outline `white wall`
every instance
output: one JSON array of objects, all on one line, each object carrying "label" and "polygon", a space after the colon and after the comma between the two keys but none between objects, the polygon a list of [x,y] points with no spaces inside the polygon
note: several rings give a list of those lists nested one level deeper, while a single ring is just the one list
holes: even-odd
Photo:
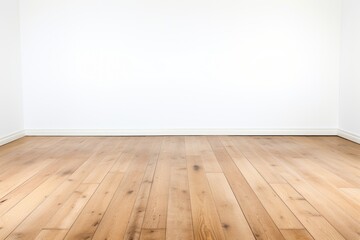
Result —
[{"label": "white wall", "polygon": [[360,0],[343,0],[343,7],[342,30],[342,43],[341,66],[340,93],[340,129],[346,133],[351,134],[360,141]]},{"label": "white wall", "polygon": [[17,137],[23,129],[22,106],[22,92],[20,66],[20,37],[19,14],[19,4],[17,0],[1,0],[0,3],[0,145],[5,143]]},{"label": "white wall", "polygon": [[22,64],[24,80],[25,129],[161,129],[194,128],[301,129],[336,129],[338,125],[338,91],[340,47],[341,0],[303,0],[299,1],[279,0],[156,0],[152,1],[138,0],[21,0]]}]

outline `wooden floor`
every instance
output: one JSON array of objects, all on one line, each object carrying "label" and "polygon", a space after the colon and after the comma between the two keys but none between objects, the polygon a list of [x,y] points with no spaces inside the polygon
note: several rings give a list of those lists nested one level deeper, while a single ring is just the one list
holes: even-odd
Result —
[{"label": "wooden floor", "polygon": [[0,147],[0,239],[108,239],[144,240],[149,239],[187,240],[200,239],[271,239],[275,240],[316,239],[326,240],[337,239],[360,240],[360,145],[337,137],[233,137],[225,136],[205,137],[172,137],[27,137]]}]

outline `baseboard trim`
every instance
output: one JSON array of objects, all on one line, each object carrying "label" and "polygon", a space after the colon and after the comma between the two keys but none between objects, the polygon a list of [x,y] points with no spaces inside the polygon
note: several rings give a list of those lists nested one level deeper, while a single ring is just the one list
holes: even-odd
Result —
[{"label": "baseboard trim", "polygon": [[340,129],[338,131],[338,136],[339,136],[346,139],[357,143],[360,144],[360,136],[357,135]]},{"label": "baseboard trim", "polygon": [[25,136],[152,136],[175,135],[238,135],[242,136],[249,135],[257,136],[264,135],[278,135],[280,136],[293,135],[320,136],[318,135],[331,136],[336,135],[359,144],[360,144],[360,136],[340,129],[145,129],[141,130],[135,129],[114,130],[106,129],[108,130],[98,129],[56,129],[58,130],[50,129],[29,129],[31,130],[18,131],[3,137],[0,137],[0,146],[1,146],[16,140]]},{"label": "baseboard trim", "polygon": [[107,129],[88,129],[90,130],[82,129],[59,129],[55,130],[37,129],[30,129],[26,131],[26,135],[29,136],[151,136],[174,135],[337,135],[337,129],[145,129],[141,130],[137,129],[113,129],[115,130]]},{"label": "baseboard trim", "polygon": [[256,136],[265,135],[277,135],[281,136],[290,135],[305,135],[310,136],[312,135],[317,136],[322,135],[326,136],[336,135],[354,142],[360,144],[360,136],[343,130],[338,129],[145,129],[141,130],[135,129],[114,130],[90,129],[87,130],[83,129],[60,129],[56,130],[32,129],[30,130],[18,131],[0,138],[0,146],[1,146],[16,140],[25,136],[152,136],[175,135],[252,135]]},{"label": "baseboard trim", "polygon": [[25,132],[23,131],[19,131],[15,132],[3,137],[0,137],[0,146],[1,146],[16,140],[25,136]]},{"label": "baseboard trim", "polygon": [[149,129],[139,130],[135,129],[121,130],[99,130],[71,129],[52,130],[36,129],[30,129],[32,130],[18,131],[3,137],[0,137],[0,146],[1,146],[16,140],[25,136],[151,136],[174,135],[252,135],[256,136],[265,135],[277,135],[281,136],[286,135],[312,135],[316,136],[323,135],[325,136],[330,135],[336,135],[354,142],[360,144],[360,136],[340,129]]}]

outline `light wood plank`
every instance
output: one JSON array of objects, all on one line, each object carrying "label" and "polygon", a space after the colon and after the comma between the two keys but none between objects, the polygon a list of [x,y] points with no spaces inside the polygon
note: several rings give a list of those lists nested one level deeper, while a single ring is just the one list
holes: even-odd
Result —
[{"label": "light wood plank", "polygon": [[[18,238],[25,239],[32,239],[36,237],[39,233],[43,227],[47,224],[50,218],[57,212],[70,196],[88,175],[92,171],[94,170],[99,163],[99,159],[103,159],[105,153],[102,148],[106,147],[108,143],[111,139],[104,138],[97,146],[93,151],[90,157],[84,155],[84,157],[89,159],[82,165],[65,181],[58,187],[35,209],[31,213],[8,237],[8,239],[14,239]],[[19,212],[23,210],[22,208],[19,208]],[[96,142],[96,139],[91,140]],[[101,138],[97,139],[101,141]]]},{"label": "light wood plank", "polygon": [[[50,178],[54,176],[58,176],[63,179],[68,178],[84,161],[78,159],[74,161],[73,157],[74,151],[68,151],[64,155],[64,148],[59,148],[63,150],[62,156],[55,156],[53,163],[49,165],[37,174],[27,181],[2,198],[0,200],[0,216],[7,212],[24,198],[28,195],[32,193],[35,189]],[[78,149],[82,149],[79,146]],[[59,184],[62,180],[59,180]],[[38,160],[41,161],[41,159]]]},{"label": "light wood plank", "polygon": [[212,198],[211,191],[205,174],[204,168],[201,157],[197,156],[186,156],[188,165],[187,167],[188,171],[190,194],[191,203],[192,209],[192,217],[193,221],[194,233],[195,240],[212,239],[225,239],[225,237],[219,217],[217,211],[214,200]]},{"label": "light wood plank", "polygon": [[143,229],[141,233],[141,235],[140,240],[164,240],[165,238],[165,229]]},{"label": "light wood plank", "polygon": [[[77,164],[71,166],[74,168],[68,168],[69,166],[60,168],[56,173],[52,175],[43,182],[39,186],[35,187],[31,193],[27,195],[13,207],[11,206],[14,202],[10,198],[7,202],[11,202],[11,205],[7,205],[6,206],[5,213],[1,216],[0,221],[0,239],[3,239],[14,230],[15,227],[28,216],[31,212],[48,198],[56,188],[58,188],[65,180],[69,178],[73,171],[77,170]],[[87,154],[77,158],[78,163],[82,164],[91,153],[88,148],[90,146],[86,144],[84,146],[80,145],[79,149],[86,148]],[[23,233],[19,233],[19,236],[23,236]],[[18,197],[15,201],[19,200]],[[16,194],[14,197],[16,198]]]},{"label": "light wood plank", "polygon": [[168,210],[166,229],[166,239],[171,240],[180,240],[184,239],[191,240],[194,238],[193,233],[193,229],[191,211],[190,195],[186,161],[185,152],[185,138],[181,137],[174,138],[176,141],[173,147],[173,152],[171,160],[171,177],[170,177]]},{"label": "light wood plank", "polygon": [[214,138],[210,138],[210,142],[214,152],[232,189],[239,204],[242,209],[245,216],[256,238],[264,239],[268,239],[279,240],[284,239],[281,233],[257,197],[253,190],[250,186],[225,149],[218,139]]},{"label": "light wood plank", "polygon": [[315,239],[305,230],[303,229],[298,230],[300,229],[290,230],[292,229],[283,229],[285,230],[281,230],[281,232],[285,238],[287,240],[311,240]]},{"label": "light wood plank", "polygon": [[160,153],[152,186],[147,207],[145,214],[144,222],[142,227],[146,229],[162,229],[166,227],[167,211],[169,189],[170,175],[170,167],[172,154],[172,145],[171,141],[168,136],[164,141],[163,146]]},{"label": "light wood plank", "polygon": [[[303,226],[292,212],[288,208],[271,187],[249,161],[241,152],[234,148],[228,151],[229,154],[253,190],[279,229],[303,229]],[[228,142],[228,144],[232,144]]]},{"label": "light wood plank", "polygon": [[204,171],[208,173],[222,172],[222,170],[215,156],[214,155],[210,145],[207,140],[206,137],[202,136],[189,136],[187,137],[186,138],[186,149],[187,155],[201,155],[204,160],[203,161]]},{"label": "light wood plank", "polygon": [[[357,230],[360,229],[360,223],[357,219],[352,217],[352,213],[348,212],[336,203],[335,204],[329,196],[323,194],[314,186],[310,183],[297,167],[292,165],[293,158],[295,153],[289,153],[285,150],[283,150],[282,155],[276,155],[277,160],[281,162],[282,169],[279,169],[279,172],[295,190],[303,196],[319,213],[347,239],[356,239],[360,238],[360,231]],[[263,148],[267,150],[270,155],[272,151],[269,145],[264,145]],[[273,154],[272,159],[276,156]],[[259,149],[260,152],[264,150]],[[326,182],[323,183],[326,185]]]},{"label": "light wood plank", "polygon": [[240,207],[237,202],[235,197],[225,177],[222,173],[208,173],[207,177],[209,181],[213,196],[214,200],[216,204],[225,234],[227,239],[242,240],[247,240],[245,239],[253,240],[255,239],[246,219]]},{"label": "light wood plank", "polygon": [[51,219],[45,227],[51,229],[69,229],[72,225],[82,210],[85,205],[88,201],[97,188],[99,184],[90,184],[82,183],[74,192],[59,210]]},{"label": "light wood plank", "polygon": [[149,199],[150,192],[153,182],[158,159],[154,157],[150,159],[150,160],[147,166],[146,171],[143,178],[140,189],[135,202],[129,221],[126,231],[124,239],[129,240],[139,239],[141,232],[142,227]]},{"label": "light wood plank", "polygon": [[340,192],[341,191],[347,196],[353,200],[359,207],[360,205],[360,188],[340,188]]},{"label": "light wood plank", "polygon": [[297,216],[306,228],[315,239],[343,240],[344,239],[336,229],[328,222],[307,202],[305,198],[298,193],[288,184],[271,184],[274,189],[284,201]]},{"label": "light wood plank", "polygon": [[[93,237],[94,240],[99,239],[123,239],[126,233],[127,226],[129,217],[131,216],[132,209],[135,203],[146,169],[147,165],[151,158],[158,158],[159,151],[162,142],[162,138],[146,138],[140,149],[142,150],[135,156],[130,165],[125,176],[113,198],[108,208]],[[112,227],[116,225],[116,228]]]},{"label": "light wood plank", "polygon": [[[230,137],[231,142],[236,145],[234,146],[230,145],[230,147],[235,147],[240,150],[243,155],[247,158],[256,169],[268,183],[286,183],[286,181],[278,172],[279,164],[277,160],[269,155],[267,155],[263,152],[259,151],[259,148],[255,145],[251,143],[252,137]],[[225,137],[221,139],[226,139]]]},{"label": "light wood plank", "polygon": [[36,238],[35,240],[60,240],[64,239],[65,236],[67,232],[67,230],[59,230],[52,229],[48,230],[42,230]]},{"label": "light wood plank", "polygon": [[84,239],[91,239],[101,221],[104,214],[123,177],[123,173],[109,173],[102,182],[82,211],[79,216],[75,221],[68,233],[65,239],[69,240]]},{"label": "light wood plank", "polygon": [[[346,239],[360,239],[360,227],[359,223],[330,200],[325,197],[309,184],[298,176],[283,173],[283,175],[287,180],[291,186],[305,198],[320,214],[324,216],[329,223],[336,228],[336,230],[342,234]],[[316,227],[319,228],[319,226]]]}]

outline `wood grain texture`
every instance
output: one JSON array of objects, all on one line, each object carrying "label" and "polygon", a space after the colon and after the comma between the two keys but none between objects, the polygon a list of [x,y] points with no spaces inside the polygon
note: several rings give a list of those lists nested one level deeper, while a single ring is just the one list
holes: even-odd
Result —
[{"label": "wood grain texture", "polygon": [[187,168],[188,170],[190,195],[192,210],[192,214],[194,233],[195,240],[210,239],[225,239],[224,233],[222,229],[222,225],[219,217],[211,191],[202,162],[201,156],[187,156],[187,160],[188,164]]},{"label": "wood grain texture", "polygon": [[302,229],[298,230],[300,229],[291,230],[293,229],[287,230],[289,229],[284,229],[286,230],[281,230],[281,232],[285,238],[287,240],[312,240],[314,239],[306,230]]},{"label": "wood grain texture", "polygon": [[65,236],[67,232],[67,230],[62,230],[53,229],[49,230],[42,230],[36,238],[35,240],[60,240],[64,239]]},{"label": "wood grain texture", "polygon": [[189,240],[207,239],[292,240],[360,240],[360,145],[335,137],[286,137],[257,136],[247,137],[225,136],[162,136],[158,137],[26,137],[0,147],[0,239],[73,240],[83,239],[132,240],[146,239]]},{"label": "wood grain texture", "polygon": [[177,240],[186,239],[191,240],[194,238],[193,233],[193,226],[191,208],[189,186],[185,153],[185,137],[177,137],[179,138],[174,138],[175,142],[171,162],[169,193],[168,210],[166,228],[166,239],[171,240]]},{"label": "wood grain texture", "polygon": [[142,144],[137,149],[138,154],[135,155],[127,171],[127,172],[119,186],[108,208],[93,237],[93,239],[122,239],[125,237],[128,221],[130,217],[145,174],[148,165],[152,158],[156,158],[157,160],[162,140],[163,139],[155,138],[146,138]]},{"label": "wood grain texture", "polygon": [[165,229],[143,229],[141,233],[140,240],[164,240],[165,238]]},{"label": "wood grain texture", "polygon": [[[216,204],[221,221],[224,232],[227,239],[234,239],[253,240],[255,239],[250,228],[240,207],[223,173],[208,173],[207,177],[209,181],[215,203]],[[234,225],[231,223],[237,223]]]},{"label": "wood grain texture", "polygon": [[279,240],[284,239],[281,233],[274,223],[274,221],[259,200],[251,187],[228,153],[220,141],[217,137],[213,137],[209,139],[212,145],[215,154],[223,169],[224,173],[227,178],[232,189],[250,225],[254,234],[257,239],[266,239]]}]

